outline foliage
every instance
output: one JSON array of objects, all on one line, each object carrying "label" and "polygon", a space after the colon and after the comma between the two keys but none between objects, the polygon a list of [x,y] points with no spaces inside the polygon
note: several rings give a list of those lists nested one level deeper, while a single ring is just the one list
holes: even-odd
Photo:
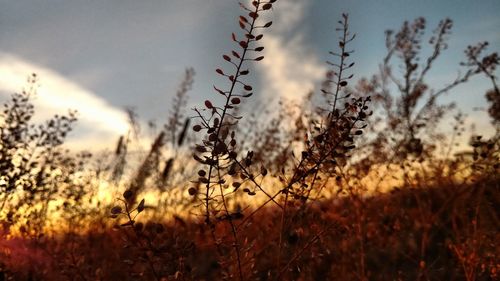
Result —
[{"label": "foliage", "polygon": [[[497,53],[483,55],[488,43],[467,47],[462,74],[440,88],[431,89],[426,79],[441,54],[447,49],[452,23],[448,18],[440,22],[428,40],[431,55],[423,57],[426,22],[424,18],[404,23],[399,31],[386,32],[387,53],[374,76],[353,82],[354,52],[349,46],[356,36],[350,30],[348,14],[342,14],[337,30],[338,34],[320,93],[311,93],[295,106],[283,103],[275,116],[263,104],[261,114],[246,114],[243,107],[253,94],[253,87],[246,82],[253,64],[264,59],[264,32],[273,22],[262,22],[262,15],[279,5],[276,0],[257,0],[241,6],[243,14],[237,19],[241,32],[231,34],[235,48],[222,56],[226,66],[215,69],[216,74],[227,79],[227,86],[214,85],[215,97],[208,97],[189,119],[185,110],[195,71],[187,68],[163,127],[150,122],[152,141],[149,150],[141,149],[140,140],[143,136],[136,113],[129,109],[130,131],[119,139],[115,151],[94,159],[87,153],[74,155],[61,147],[76,118],[72,111],[68,116],[56,116],[42,125],[33,125],[34,108],[30,101],[36,90],[36,75],[30,76],[28,88],[6,102],[0,125],[0,191],[1,201],[0,279],[19,280],[331,280],[495,280],[500,269],[500,253],[495,245],[498,238],[499,170],[498,89],[494,73],[499,61]],[[452,155],[455,138],[464,133],[464,115],[456,112],[452,137],[443,136],[437,126],[455,107],[440,102],[441,97],[478,75],[485,75],[494,88],[485,95],[490,104],[489,113],[498,131],[490,138],[471,136],[471,149],[459,155]],[[116,200],[108,203],[97,195],[102,181],[116,186]],[[284,119],[296,113],[290,123]],[[392,187],[382,191],[381,185]]]}]

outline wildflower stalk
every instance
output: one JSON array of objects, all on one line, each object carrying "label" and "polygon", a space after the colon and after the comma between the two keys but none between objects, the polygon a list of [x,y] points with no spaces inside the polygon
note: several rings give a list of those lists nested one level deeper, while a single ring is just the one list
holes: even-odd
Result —
[{"label": "wildflower stalk", "polygon": [[[241,117],[237,116],[234,110],[241,102],[241,98],[247,98],[251,96],[252,87],[242,82],[241,78],[250,72],[242,69],[246,61],[260,61],[265,57],[248,58],[250,52],[260,53],[265,47],[250,47],[264,36],[254,32],[258,29],[271,27],[272,21],[261,26],[257,26],[257,19],[261,11],[272,9],[272,4],[277,0],[261,1],[251,1],[253,8],[249,8],[240,2],[240,5],[244,11],[248,12],[248,16],[239,16],[239,25],[244,32],[245,40],[238,40],[234,32],[231,39],[239,45],[241,51],[233,51],[228,55],[223,55],[223,59],[234,67],[232,74],[227,74],[221,69],[215,69],[218,74],[230,80],[230,85],[227,91],[221,90],[214,86],[215,91],[225,97],[222,107],[216,106],[209,100],[205,100],[205,108],[212,113],[204,115],[200,109],[194,109],[201,123],[193,127],[193,131],[207,130],[207,138],[197,148],[197,152],[204,154],[211,153],[201,157],[194,155],[195,159],[202,164],[207,165],[207,171],[200,170],[198,183],[205,187],[203,198],[205,223],[211,227],[213,236],[216,243],[214,223],[211,214],[211,204],[216,201],[213,195],[215,191],[215,186],[219,187],[219,195],[222,200],[222,209],[231,227],[238,268],[239,279],[243,281],[243,273],[237,234],[237,230],[227,203],[227,199],[224,190],[225,174],[233,175],[235,165],[243,166],[236,158],[237,154],[234,148],[236,144],[235,131],[229,132]],[[253,153],[249,151],[244,163],[250,163]],[[240,86],[245,92],[241,94],[235,93]],[[226,139],[231,134],[231,142],[226,144]],[[195,196],[197,191],[189,192]],[[257,182],[250,176],[249,178],[255,183]],[[260,190],[264,191],[258,184]]]}]

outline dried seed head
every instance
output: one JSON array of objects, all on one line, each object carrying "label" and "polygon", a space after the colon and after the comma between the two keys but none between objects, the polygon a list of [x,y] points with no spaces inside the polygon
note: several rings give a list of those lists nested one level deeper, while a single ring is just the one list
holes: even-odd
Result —
[{"label": "dried seed head", "polygon": [[188,191],[189,195],[193,196],[196,195],[197,191],[197,189],[193,187],[189,188]]}]

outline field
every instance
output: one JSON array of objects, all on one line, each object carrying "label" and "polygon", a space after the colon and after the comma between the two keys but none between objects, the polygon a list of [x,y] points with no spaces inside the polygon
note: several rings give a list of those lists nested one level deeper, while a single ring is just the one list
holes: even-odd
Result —
[{"label": "field", "polygon": [[[320,91],[310,93],[299,102],[283,101],[276,107],[254,104],[254,90],[247,77],[253,74],[253,67],[265,59],[265,31],[275,26],[264,18],[270,10],[279,8],[277,0],[257,0],[241,6],[237,29],[232,35],[233,49],[222,56],[220,66],[215,72],[224,82],[214,86],[210,95],[191,111],[186,110],[187,99],[196,77],[195,69],[188,68],[170,105],[168,120],[157,129],[148,149],[140,149],[144,138],[137,115],[128,110],[130,132],[119,139],[113,152],[76,152],[65,148],[65,140],[77,121],[77,114],[57,115],[41,124],[35,124],[33,100],[42,77],[32,73],[23,89],[6,101],[0,119],[0,280],[377,280],[498,280],[500,272],[500,160],[500,97],[495,72],[500,60],[496,52],[488,52],[488,42],[467,46],[458,76],[453,81],[443,81],[442,87],[433,88],[426,82],[439,57],[446,51],[453,24],[451,19],[443,19],[429,33],[425,18],[404,22],[399,29],[386,32],[387,53],[380,61],[380,71],[369,78],[353,78],[356,53],[350,48],[356,36],[350,29],[350,15],[340,14],[328,68]],[[441,101],[443,97],[477,76],[485,77],[492,88],[485,95],[493,132],[469,133],[464,124],[465,115],[452,104]],[[442,132],[446,122],[451,122],[450,134]],[[464,135],[470,139],[469,143],[458,143]]]}]

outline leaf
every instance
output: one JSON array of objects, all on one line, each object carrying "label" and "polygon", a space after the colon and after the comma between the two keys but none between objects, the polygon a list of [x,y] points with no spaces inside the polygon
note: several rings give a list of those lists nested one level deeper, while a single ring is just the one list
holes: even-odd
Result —
[{"label": "leaf", "polygon": [[245,85],[244,88],[246,91],[251,91],[253,88],[249,85]]},{"label": "leaf", "polygon": [[145,205],[145,199],[142,199],[137,207],[137,212],[139,213],[143,211],[144,211]]},{"label": "leaf", "polygon": [[263,57],[265,56],[261,56],[253,60],[258,61],[260,61],[265,58]]},{"label": "leaf", "polygon": [[240,21],[247,23],[248,23],[248,19],[246,17],[242,16],[238,17],[240,18]]},{"label": "leaf", "polygon": [[204,164],[206,163],[206,161],[200,158],[200,157],[195,154],[193,154],[193,157],[196,161],[201,163]]},{"label": "leaf", "polygon": [[217,136],[215,133],[211,133],[213,134],[210,134],[208,138],[210,142],[211,140],[212,142],[216,141],[218,137]]},{"label": "leaf", "polygon": [[237,58],[240,59],[240,56],[237,52],[233,51],[232,50],[232,55]]},{"label": "leaf", "polygon": [[198,132],[202,129],[201,125],[197,125],[193,126],[193,131]]},{"label": "leaf", "polygon": [[225,96],[226,94],[221,90],[214,86],[214,88],[219,94],[220,92],[220,94]]},{"label": "leaf", "polygon": [[212,109],[213,107],[212,103],[208,100],[205,101],[205,105],[208,109]]},{"label": "leaf", "polygon": [[248,43],[245,41],[240,41],[239,44],[242,48],[247,48],[248,47]]},{"label": "leaf", "polygon": [[207,151],[207,150],[204,146],[198,145],[196,145],[195,148],[195,150],[201,153],[203,153]]},{"label": "leaf", "polygon": [[263,166],[261,168],[261,172],[262,176],[266,176],[268,172],[266,168]]},{"label": "leaf", "polygon": [[231,102],[234,104],[239,104],[240,103],[240,99],[236,97],[235,97],[231,99]]},{"label": "leaf", "polygon": [[128,200],[130,198],[133,196],[133,192],[129,189],[127,190],[123,193],[123,197]]},{"label": "leaf", "polygon": [[254,49],[255,51],[259,52],[265,49],[263,48],[265,47],[258,47]]},{"label": "leaf", "polygon": [[231,62],[231,58],[227,55],[223,55],[223,59],[229,62]]},{"label": "leaf", "polygon": [[271,21],[267,23],[262,27],[267,28],[271,26],[273,22]]},{"label": "leaf", "polygon": [[341,81],[339,84],[339,86],[343,86],[341,87],[347,86],[348,82],[347,84],[347,81]]},{"label": "leaf", "polygon": [[259,15],[255,12],[251,12],[250,11],[249,16],[255,20]]},{"label": "leaf", "polygon": [[122,208],[119,206],[114,206],[111,210],[111,214],[116,215],[122,212]]},{"label": "leaf", "polygon": [[264,4],[262,8],[264,10],[268,10],[272,8],[272,4],[268,3],[266,4]]},{"label": "leaf", "polygon": [[262,39],[263,38],[263,34],[260,34],[256,36],[255,39],[257,41]]},{"label": "leaf", "polygon": [[249,70],[242,70],[244,71],[240,71],[240,75],[248,75],[249,74]]},{"label": "leaf", "polygon": [[224,75],[223,71],[220,69],[216,69],[216,72],[221,75]]}]

